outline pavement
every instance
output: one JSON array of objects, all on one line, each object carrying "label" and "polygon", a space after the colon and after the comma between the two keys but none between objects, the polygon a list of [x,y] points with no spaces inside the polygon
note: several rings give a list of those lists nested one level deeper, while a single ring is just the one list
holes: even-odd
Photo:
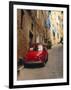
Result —
[{"label": "pavement", "polygon": [[20,69],[19,74],[18,72],[17,79],[20,80],[33,80],[37,79],[35,80],[42,79],[50,79],[63,78],[63,48],[62,44],[58,44],[60,45],[54,46],[53,45],[52,49],[49,49],[48,52],[49,56],[48,54],[48,61],[44,67],[39,67],[41,66],[37,67],[37,66],[34,68],[24,68],[24,67]]}]

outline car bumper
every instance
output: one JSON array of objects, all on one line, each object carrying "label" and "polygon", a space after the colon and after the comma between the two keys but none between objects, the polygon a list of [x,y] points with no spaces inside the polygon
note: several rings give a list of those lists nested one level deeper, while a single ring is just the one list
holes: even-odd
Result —
[{"label": "car bumper", "polygon": [[40,61],[26,61],[28,62],[24,62],[24,64],[42,64],[44,62]]}]

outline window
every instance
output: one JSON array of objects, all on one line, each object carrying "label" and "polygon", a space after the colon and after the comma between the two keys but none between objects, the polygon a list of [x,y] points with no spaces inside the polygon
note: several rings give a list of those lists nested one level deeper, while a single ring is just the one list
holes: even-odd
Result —
[{"label": "window", "polygon": [[24,12],[25,11],[21,10],[21,25],[20,26],[22,30],[22,28],[23,18]]},{"label": "window", "polygon": [[53,35],[55,38],[55,33],[53,29]]},{"label": "window", "polygon": [[50,21],[50,17],[48,17],[45,21],[44,23],[45,27],[46,28],[50,29],[51,25]]},{"label": "window", "polygon": [[33,21],[31,24],[31,29],[33,32]]}]

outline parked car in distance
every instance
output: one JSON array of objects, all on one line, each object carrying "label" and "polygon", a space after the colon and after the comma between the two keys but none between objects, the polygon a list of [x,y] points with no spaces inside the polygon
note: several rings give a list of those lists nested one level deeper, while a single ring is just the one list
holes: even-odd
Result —
[{"label": "parked car in distance", "polygon": [[24,64],[39,64],[37,63],[44,65],[45,65],[45,64],[48,60],[48,52],[45,46],[41,44],[33,44],[32,46],[28,51],[24,59]]}]

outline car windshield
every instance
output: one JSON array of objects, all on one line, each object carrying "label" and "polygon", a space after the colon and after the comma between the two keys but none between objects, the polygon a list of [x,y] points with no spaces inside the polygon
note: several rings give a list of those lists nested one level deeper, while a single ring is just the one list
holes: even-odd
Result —
[{"label": "car windshield", "polygon": [[30,48],[30,51],[42,51],[43,50],[43,46],[41,45],[36,45],[38,46],[34,46]]}]

